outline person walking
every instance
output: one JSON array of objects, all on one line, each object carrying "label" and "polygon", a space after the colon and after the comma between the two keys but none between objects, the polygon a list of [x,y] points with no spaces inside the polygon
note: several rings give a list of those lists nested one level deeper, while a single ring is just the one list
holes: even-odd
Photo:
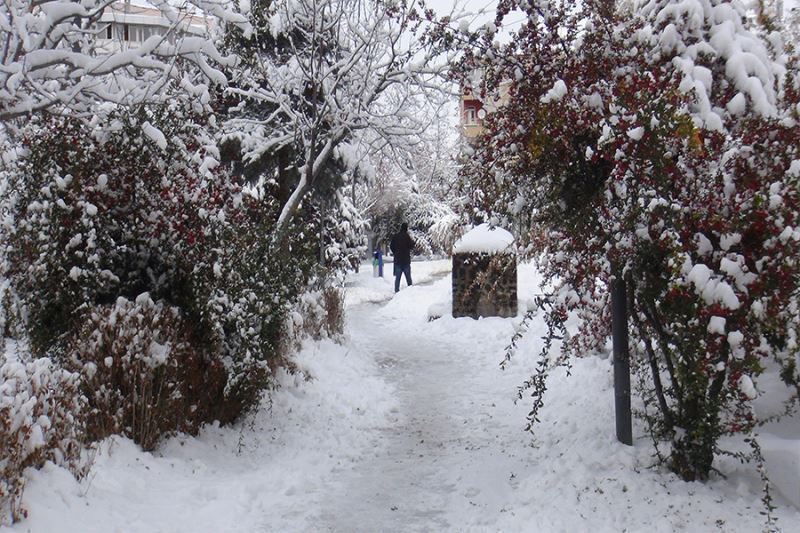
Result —
[{"label": "person walking", "polygon": [[415,245],[415,243],[408,233],[408,226],[406,222],[402,223],[400,231],[391,239],[390,248],[394,257],[395,292],[399,292],[401,275],[405,275],[406,281],[408,286],[412,285],[410,266],[411,258],[411,253]]}]

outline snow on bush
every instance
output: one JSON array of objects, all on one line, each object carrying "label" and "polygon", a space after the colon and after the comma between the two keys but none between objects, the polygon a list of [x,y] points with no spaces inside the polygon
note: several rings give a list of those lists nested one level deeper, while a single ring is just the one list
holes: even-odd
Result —
[{"label": "snow on bush", "polygon": [[357,270],[366,251],[366,240],[365,233],[367,225],[360,212],[353,204],[351,199],[338,190],[327,201],[323,199],[314,199],[311,203],[319,209],[318,223],[321,228],[321,238],[324,249],[323,264],[333,271],[341,271],[351,269]]},{"label": "snow on bush", "polygon": [[445,252],[452,251],[455,242],[461,235],[462,228],[460,219],[454,212],[450,212],[439,218],[429,227],[426,234],[431,240],[431,248],[439,249]]},{"label": "snow on bush", "polygon": [[[23,132],[23,156],[9,176],[11,192],[6,202],[14,221],[5,227],[6,271],[19,298],[33,352],[50,354],[59,361],[102,364],[106,357],[122,357],[118,340],[89,345],[82,343],[93,334],[87,323],[110,336],[120,310],[112,310],[120,298],[133,302],[143,293],[149,293],[159,312],[123,335],[172,344],[176,351],[145,380],[198,396],[184,398],[177,409],[182,415],[156,421],[144,428],[130,422],[131,405],[118,408],[123,399],[141,407],[139,392],[152,386],[125,382],[138,380],[150,347],[133,342],[139,352],[126,355],[131,362],[96,375],[111,382],[87,382],[87,394],[92,400],[103,385],[118,399],[109,399],[112,412],[97,414],[109,417],[108,430],[120,429],[151,448],[159,434],[179,429],[194,430],[200,422],[218,419],[225,424],[256,404],[269,383],[270,367],[281,361],[281,338],[289,306],[307,280],[316,262],[318,247],[313,239],[291,238],[285,246],[274,246],[268,237],[277,215],[277,207],[269,198],[255,199],[220,165],[211,118],[194,113],[177,102],[168,107],[146,108],[133,113],[117,112],[89,123],[60,117],[31,122]],[[145,122],[159,129],[169,141],[165,151],[141,131]],[[211,371],[209,391],[179,381],[203,375]],[[159,320],[175,321],[173,334],[160,341]],[[214,409],[201,408],[210,392],[217,393]],[[169,374],[182,363],[196,365],[184,374]],[[217,387],[217,368],[223,372],[222,386]],[[153,409],[162,399],[154,392]],[[192,349],[178,348],[187,342]]]},{"label": "snow on bush", "polygon": [[70,470],[79,477],[85,473],[85,463],[80,459],[84,438],[82,433],[85,401],[80,392],[79,375],[61,368],[47,357],[25,361],[9,349],[0,363],[0,524],[21,519],[27,514],[20,501],[25,483],[24,470],[29,467],[39,468],[47,461],[51,461]]},{"label": "snow on bush", "polygon": [[[758,377],[774,360],[796,403],[800,276],[800,186],[793,162],[800,158],[800,123],[796,65],[787,62],[775,40],[761,38],[738,3],[719,0],[651,1],[639,3],[632,13],[604,2],[509,2],[503,9],[516,7],[528,13],[530,23],[519,30],[510,44],[499,50],[488,40],[476,37],[462,64],[464,79],[477,70],[486,73],[476,93],[491,99],[509,79],[508,102],[486,120],[487,133],[463,175],[471,184],[472,208],[529,228],[528,255],[537,258],[554,287],[549,318],[557,324],[571,314],[581,319],[581,327],[565,345],[566,352],[581,354],[602,350],[610,330],[608,286],[620,275],[628,282],[635,366],[649,374],[650,386],[643,392],[656,442],[669,441],[668,465],[685,479],[704,479],[709,475],[721,435],[752,432],[758,423],[751,402],[758,389]],[[546,97],[560,81],[565,87],[557,99]]]},{"label": "snow on bush", "polygon": [[303,339],[309,337],[315,339],[327,338],[338,339],[344,333],[344,291],[330,280],[324,280],[320,289],[307,291],[298,298],[289,316],[288,327],[288,334],[294,341],[295,345],[299,346]]},{"label": "snow on bush", "polygon": [[146,450],[152,450],[160,438],[175,431],[195,433],[200,423],[217,418],[221,405],[217,403],[226,384],[226,371],[219,358],[206,358],[201,348],[192,343],[193,331],[180,309],[160,301],[155,303],[147,292],[132,301],[120,296],[113,305],[94,307],[84,314],[85,320],[73,337],[67,351],[69,358],[66,365],[82,376],[84,390],[88,396],[87,431],[91,440],[100,440],[112,434],[123,434],[130,437]]},{"label": "snow on bush", "polygon": [[406,191],[401,187],[396,192],[397,196],[385,195],[377,190],[372,192],[376,197],[368,210],[367,214],[372,222],[371,227],[375,233],[378,242],[388,243],[404,221],[408,223],[410,234],[417,246],[414,253],[422,255],[449,254],[460,230],[460,220],[451,207],[431,194],[422,194]]}]

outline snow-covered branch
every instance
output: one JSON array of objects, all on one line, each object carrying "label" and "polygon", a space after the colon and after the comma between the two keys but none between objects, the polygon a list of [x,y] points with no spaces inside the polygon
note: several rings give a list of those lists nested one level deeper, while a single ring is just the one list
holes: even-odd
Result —
[{"label": "snow-covered branch", "polygon": [[[174,43],[162,36],[152,36],[138,47],[111,51],[103,49],[97,45],[101,29],[98,24],[104,10],[110,9],[111,0],[85,0],[78,2],[67,0],[6,0],[0,10],[0,121],[6,121],[34,112],[54,107],[84,110],[99,100],[122,103],[141,102],[153,96],[152,85],[162,85],[164,79],[182,79],[175,59],[182,59],[197,65],[205,78],[215,83],[225,83],[225,77],[219,68],[232,66],[232,58],[222,57],[208,37],[182,35],[186,25],[185,15],[164,0],[154,0],[153,3],[179,36]],[[245,16],[232,11],[227,0],[192,0],[191,7],[226,24],[238,26],[247,34],[251,30]],[[189,84],[185,79],[179,82],[194,93],[201,84]]]},{"label": "snow-covered branch", "polygon": [[[230,136],[240,140],[243,161],[252,162],[291,146],[293,175],[292,192],[284,203],[278,224],[278,234],[290,222],[304,195],[315,187],[337,147],[361,131],[372,130],[378,138],[391,139],[420,133],[425,127],[425,119],[405,111],[444,89],[449,58],[439,57],[427,38],[422,5],[415,0],[408,2],[385,2],[373,0],[279,0],[265,7],[251,40],[242,39],[237,51],[244,59],[229,93],[239,101],[226,125]],[[247,59],[255,51],[257,57]]]}]

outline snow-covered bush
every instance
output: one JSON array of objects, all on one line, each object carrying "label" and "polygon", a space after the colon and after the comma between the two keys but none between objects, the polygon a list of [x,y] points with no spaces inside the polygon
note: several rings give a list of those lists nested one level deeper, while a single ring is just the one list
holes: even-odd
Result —
[{"label": "snow-covered bush", "polygon": [[472,207],[529,228],[529,255],[538,259],[554,290],[550,318],[557,322],[572,313],[581,319],[580,331],[564,344],[567,352],[582,354],[603,348],[610,330],[608,287],[620,275],[627,283],[634,351],[651,381],[645,402],[658,413],[653,436],[670,441],[669,466],[687,481],[708,477],[721,435],[751,432],[758,422],[751,403],[759,394],[758,377],[772,361],[798,401],[797,337],[800,320],[800,126],[796,69],[786,62],[776,38],[763,39],[749,29],[743,6],[736,2],[700,0],[679,3],[657,0],[638,3],[635,13],[619,13],[612,2],[507,2],[501,11],[511,7],[528,12],[529,21],[506,48],[497,51],[488,35],[475,35],[462,67],[465,84],[479,67],[485,75],[475,91],[490,99],[508,85],[506,104],[486,118],[488,131],[464,175],[472,185]]},{"label": "snow-covered bush", "polygon": [[330,282],[326,282],[321,289],[307,292],[301,295],[289,316],[289,334],[297,346],[305,338],[319,339],[324,337],[336,339],[342,335],[344,328],[344,295],[342,289]]},{"label": "snow-covered bush", "polygon": [[791,48],[797,58],[800,54],[800,6],[792,8],[786,15],[783,27],[787,42],[787,47]]},{"label": "snow-covered bush", "polygon": [[[322,247],[324,247],[324,255],[322,262],[330,271],[341,271],[350,269],[357,270],[366,251],[366,230],[367,224],[358,209],[356,209],[351,200],[340,191],[336,191],[333,196],[335,200],[329,208],[321,210],[318,223],[321,228]],[[320,201],[315,201],[313,205],[319,205]]]},{"label": "snow-covered bush", "polygon": [[449,255],[453,245],[459,236],[460,224],[461,220],[447,203],[430,195],[415,195],[410,198],[404,214],[405,219],[409,224],[410,232],[418,246],[423,249],[419,251],[425,255],[441,254]]},{"label": "snow-covered bush", "polygon": [[23,471],[29,467],[40,468],[47,460],[71,470],[78,477],[85,473],[85,463],[81,457],[84,442],[83,423],[85,400],[80,392],[79,375],[62,369],[50,359],[42,358],[26,361],[16,356],[13,350],[8,350],[0,363],[0,524],[18,520],[26,516],[26,511],[19,505],[25,482]]},{"label": "snow-covered bush", "polygon": [[180,266],[168,254],[181,255],[196,239],[195,233],[204,229],[187,225],[183,215],[195,214],[206,200],[206,188],[198,182],[203,176],[194,175],[188,159],[193,153],[182,157],[177,143],[192,132],[164,129],[173,140],[167,152],[165,134],[152,126],[153,117],[127,117],[123,115],[93,126],[76,120],[54,118],[30,124],[23,141],[24,156],[9,176],[9,202],[13,220],[7,236],[10,279],[23,298],[34,352],[45,353],[62,334],[75,328],[78,317],[74,311],[82,304],[113,303],[118,296],[134,297],[149,290],[155,294],[163,292],[180,277]]},{"label": "snow-covered bush", "polygon": [[[159,312],[131,329],[141,340],[150,335],[157,343],[173,343],[174,355],[155,370],[147,387],[161,385],[200,396],[183,398],[175,409],[180,415],[151,422],[161,433],[177,429],[192,430],[206,420],[232,421],[245,409],[255,406],[269,381],[270,368],[282,359],[281,340],[290,303],[303,289],[316,262],[318,248],[311,238],[292,237],[276,245],[270,237],[279,209],[269,197],[254,198],[219,163],[211,119],[188,110],[177,102],[169,106],[145,109],[133,114],[118,112],[90,123],[57,117],[31,123],[25,133],[22,158],[8,177],[12,194],[6,201],[14,222],[7,224],[4,239],[8,275],[19,298],[34,353],[51,354],[58,360],[100,364],[108,358],[121,358],[115,339],[116,302],[131,301],[148,292]],[[150,347],[133,343],[145,350],[127,363],[96,375],[97,379],[86,383],[91,401],[102,386],[117,387],[118,398],[109,400],[109,431],[118,423],[149,448],[157,437],[151,429],[134,426],[125,410],[139,404],[139,389],[124,385],[123,371],[137,374]],[[212,374],[208,391],[190,385],[207,371]],[[86,345],[92,325],[110,340]],[[172,321],[173,333],[161,339],[160,320]],[[174,373],[174,365],[195,364],[193,369]],[[222,387],[216,387],[218,368],[223,369]],[[216,393],[212,403],[201,395]],[[117,401],[130,403],[120,410]],[[210,402],[214,409],[202,408]]]},{"label": "snow-covered bush", "polygon": [[446,214],[434,222],[428,229],[427,234],[432,244],[432,247],[443,250],[446,255],[451,252],[454,244],[463,234],[465,230],[465,226],[461,223],[461,219],[453,212]]},{"label": "snow-covered bush", "polygon": [[219,358],[207,356],[193,340],[193,331],[182,311],[161,301],[155,302],[144,292],[133,301],[120,297],[113,305],[97,306],[83,314],[85,320],[71,340],[67,350],[69,357],[65,365],[82,376],[84,390],[88,396],[87,431],[90,440],[99,440],[111,434],[123,434],[130,437],[146,450],[152,450],[160,438],[176,430],[193,433],[203,421],[221,418],[217,414],[222,405],[218,402],[226,383],[226,371]]}]

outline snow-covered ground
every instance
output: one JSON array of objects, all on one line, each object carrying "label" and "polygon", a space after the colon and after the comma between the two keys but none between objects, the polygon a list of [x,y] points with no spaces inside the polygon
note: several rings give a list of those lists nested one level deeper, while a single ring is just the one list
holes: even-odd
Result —
[{"label": "snow-covered ground", "polygon": [[[369,266],[348,280],[347,340],[342,346],[329,341],[309,344],[296,359],[303,374],[280,376],[281,387],[262,411],[236,428],[208,427],[198,438],[171,438],[155,454],[142,453],[129,440],[114,439],[103,444],[90,475],[79,484],[55,466],[31,473],[24,500],[31,518],[2,531],[62,532],[407,531],[760,531],[763,525],[760,484],[754,467],[729,460],[716,465],[729,479],[717,478],[706,484],[682,482],[670,474],[652,467],[651,444],[637,423],[633,448],[618,444],[614,438],[612,377],[609,360],[593,356],[575,362],[571,378],[560,373],[552,378],[535,439],[522,430],[529,405],[513,403],[517,386],[530,374],[543,325],[535,323],[519,355],[504,372],[498,366],[518,319],[427,318],[431,309],[446,309],[450,294],[448,261],[411,264],[415,284],[394,295],[391,280],[373,278]],[[800,425],[788,423],[772,429],[764,441],[773,477],[779,478],[777,525],[785,531],[798,531],[800,497]],[[520,292],[533,292],[538,277],[531,267],[521,267]]]}]

